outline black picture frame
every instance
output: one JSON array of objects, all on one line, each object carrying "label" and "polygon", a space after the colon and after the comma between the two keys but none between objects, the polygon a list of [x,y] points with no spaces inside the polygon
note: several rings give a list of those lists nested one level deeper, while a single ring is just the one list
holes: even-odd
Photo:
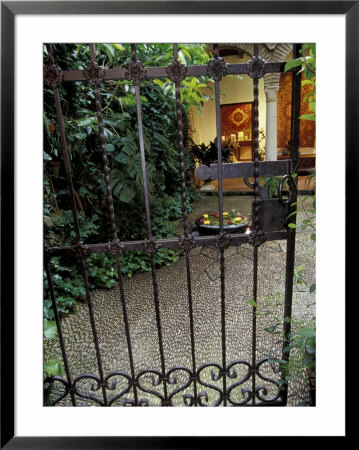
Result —
[{"label": "black picture frame", "polygon": [[[14,56],[15,17],[19,14],[179,14],[201,14],[205,11],[209,14],[330,14],[345,15],[346,25],[346,175],[345,183],[346,195],[346,220],[345,233],[349,235],[349,223],[350,205],[358,205],[358,140],[356,135],[359,119],[359,1],[198,1],[112,1],[7,1],[1,2],[1,195],[1,309],[1,437],[0,448],[11,449],[75,449],[86,448],[90,449],[141,448],[197,448],[207,445],[223,445],[223,437],[128,437],[35,437],[15,436],[14,373],[14,244],[14,96]],[[346,241],[345,263],[347,268],[353,260],[358,244]],[[354,289],[354,278],[345,273],[346,293]]]}]

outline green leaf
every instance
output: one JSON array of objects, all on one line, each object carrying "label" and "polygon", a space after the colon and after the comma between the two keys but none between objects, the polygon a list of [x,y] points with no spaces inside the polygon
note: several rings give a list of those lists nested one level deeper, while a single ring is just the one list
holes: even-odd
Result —
[{"label": "green leaf", "polygon": [[277,324],[271,326],[266,328],[264,328],[264,330],[271,334],[275,334],[275,332],[277,329],[277,328],[280,324],[277,323]]},{"label": "green leaf", "polygon": [[57,329],[56,322],[52,320],[47,320],[45,317],[44,320],[44,336],[48,339],[50,339],[55,337],[57,333]]},{"label": "green leaf", "polygon": [[316,336],[316,330],[310,327],[303,327],[298,331],[298,335],[308,338],[312,338]]},{"label": "green leaf", "polygon": [[288,71],[293,68],[297,67],[302,66],[303,62],[303,60],[301,57],[300,59],[296,59],[288,61],[285,65],[284,72]]},{"label": "green leaf", "polygon": [[121,52],[125,51],[125,49],[122,45],[118,44],[111,44],[115,49],[121,51]]},{"label": "green leaf", "polygon": [[113,152],[115,149],[114,145],[112,144],[106,144],[106,148],[107,152]]},{"label": "green leaf", "polygon": [[257,304],[254,299],[250,299],[249,301],[249,305],[254,306],[252,307],[257,307]]},{"label": "green leaf", "polygon": [[316,234],[311,234],[310,239],[314,241],[316,241]]},{"label": "green leaf", "polygon": [[97,120],[93,117],[88,117],[78,120],[78,126],[83,127],[85,127],[94,124],[94,122]]},{"label": "green leaf", "polygon": [[297,211],[295,211],[291,213],[287,216],[287,219],[291,217],[292,216],[297,214]]},{"label": "green leaf", "polygon": [[60,375],[64,375],[64,371],[59,362],[53,358],[51,358],[45,363],[44,368],[45,372],[49,375],[54,375],[52,376]]},{"label": "green leaf", "polygon": [[132,201],[136,194],[136,193],[132,188],[126,185],[127,186],[123,186],[123,188],[121,192],[119,197],[122,202],[127,203],[131,202],[131,199]]},{"label": "green leaf", "polygon": [[297,228],[297,225],[293,223],[289,223],[288,226],[288,227],[293,229]]},{"label": "green leaf", "polygon": [[306,114],[302,115],[298,118],[301,119],[306,120],[315,121],[316,119],[314,114]]},{"label": "green leaf", "polygon": [[312,293],[316,291],[316,283],[313,283],[310,287],[309,292]]}]

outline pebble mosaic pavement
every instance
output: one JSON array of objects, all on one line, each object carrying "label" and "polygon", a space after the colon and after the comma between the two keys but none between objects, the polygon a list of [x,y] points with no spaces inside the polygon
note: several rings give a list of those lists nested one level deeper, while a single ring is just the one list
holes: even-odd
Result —
[{"label": "pebble mosaic pavement", "polygon": [[[212,361],[221,362],[220,285],[220,268],[215,247],[195,247],[190,254],[197,367],[203,363]],[[252,308],[249,304],[252,294],[253,247],[248,244],[238,247],[229,247],[225,252],[226,270],[225,275],[227,359],[228,363],[236,359],[251,361],[251,338]],[[185,258],[181,257],[176,263],[158,269],[157,273],[166,369],[180,365],[191,368],[191,352]],[[278,337],[274,337],[263,329],[274,324],[275,317],[283,318],[283,307],[285,272],[286,241],[265,242],[259,249],[259,259],[258,311],[262,314],[257,318],[257,360],[274,354]],[[137,273],[131,278],[124,277],[124,285],[136,372],[148,368],[160,369],[160,365],[151,273]],[[130,373],[119,290],[116,286],[113,290],[98,290],[91,292],[103,364],[104,374],[120,369]],[[63,331],[72,378],[84,373],[98,373],[87,305],[79,302],[73,313],[62,319]],[[315,282],[315,246],[307,230],[299,230],[297,234],[295,267],[301,265],[305,267],[304,277],[308,285],[294,286],[293,305],[293,319],[298,320],[310,320],[315,314],[315,294],[309,294],[309,285]],[[309,400],[307,380],[304,372],[300,371],[290,383],[288,406],[295,406]],[[194,204],[194,210],[189,216],[189,223],[194,224],[195,219],[205,213],[218,210],[218,197],[208,195]],[[250,217],[252,196],[224,196],[224,210],[235,208]],[[45,340],[45,353],[61,361],[61,353],[57,339]],[[264,364],[262,372],[277,380],[279,375],[274,375],[269,364]],[[153,406],[161,404],[157,397],[142,393]],[[174,406],[183,406],[182,392],[174,396]],[[63,406],[71,405],[69,396],[57,404]],[[93,402],[78,398],[78,404],[97,405]],[[119,377],[115,394],[124,386]],[[268,385],[268,395],[275,394],[276,390]],[[81,387],[89,390],[89,383],[84,381]],[[214,391],[208,400],[215,401],[216,395]],[[55,383],[53,393],[62,389]],[[204,379],[210,379],[210,372],[204,374]],[[303,220],[303,215],[299,212],[298,221]],[[275,315],[265,315],[270,309]]]}]

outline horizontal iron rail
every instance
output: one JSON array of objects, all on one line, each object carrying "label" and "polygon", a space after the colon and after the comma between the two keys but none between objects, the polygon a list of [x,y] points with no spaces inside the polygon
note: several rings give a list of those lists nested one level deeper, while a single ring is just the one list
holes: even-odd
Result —
[{"label": "horizontal iron rail", "polygon": [[[49,257],[64,255],[72,255],[72,246],[62,246],[60,247],[55,247],[47,248],[47,250]],[[248,243],[250,234],[243,233],[245,234],[230,234],[231,238],[229,245],[235,246]],[[281,231],[273,231],[264,233],[267,241],[280,240],[287,239],[288,232],[286,229]],[[172,239],[160,239],[156,241],[160,248],[180,248],[179,239],[174,238]],[[214,244],[218,236],[214,235],[215,236],[207,236],[194,238],[196,246],[210,246]],[[87,244],[87,253],[107,253],[107,243],[100,243],[98,244]],[[122,243],[124,246],[124,251],[130,251],[143,250],[143,241],[127,241]]]},{"label": "horizontal iron rail", "polygon": [[[119,68],[105,69],[104,80],[115,80],[128,79],[127,68],[123,67],[124,68]],[[168,78],[168,75],[166,71],[167,67],[163,66],[145,67],[146,74],[146,78]],[[64,77],[63,80],[67,82],[82,81],[87,81],[82,70],[64,70],[62,72]],[[186,76],[207,76],[207,65],[190,65],[185,67],[187,68]],[[248,67],[246,63],[242,63],[238,64],[227,64],[229,71],[229,75],[244,74],[248,74]],[[273,62],[265,64],[264,73],[273,73],[284,72],[284,69],[286,62]],[[288,71],[295,71],[293,69]]]},{"label": "horizontal iron rail", "polygon": [[[227,179],[236,178],[246,178],[253,177],[254,169],[254,162],[240,162],[238,163],[222,164],[223,178]],[[266,161],[258,162],[259,174],[260,177],[266,176],[283,175],[290,174],[291,160],[287,160],[271,161]],[[196,176],[201,180],[216,180],[218,177],[218,168],[217,164],[211,164],[209,167],[205,165],[200,165],[196,171]]]}]

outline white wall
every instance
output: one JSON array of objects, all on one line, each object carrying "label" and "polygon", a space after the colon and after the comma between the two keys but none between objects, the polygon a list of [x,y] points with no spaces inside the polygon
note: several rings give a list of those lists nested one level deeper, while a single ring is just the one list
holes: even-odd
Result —
[{"label": "white wall", "polygon": [[[245,102],[249,102],[253,101],[253,80],[247,75],[229,75],[220,80],[221,97],[220,104],[225,104]],[[204,105],[202,109],[202,114],[196,111],[193,112],[193,139],[196,144],[204,143],[207,144],[216,137],[216,127],[215,104],[215,100],[209,100]],[[265,130],[266,118],[266,104],[264,88],[264,81],[262,77],[259,81],[259,127]],[[248,61],[250,58],[247,54],[241,59],[237,56],[224,57],[227,63],[242,63]],[[210,83],[209,86],[212,86],[214,91],[214,83]],[[205,93],[210,93],[206,89]]]}]

